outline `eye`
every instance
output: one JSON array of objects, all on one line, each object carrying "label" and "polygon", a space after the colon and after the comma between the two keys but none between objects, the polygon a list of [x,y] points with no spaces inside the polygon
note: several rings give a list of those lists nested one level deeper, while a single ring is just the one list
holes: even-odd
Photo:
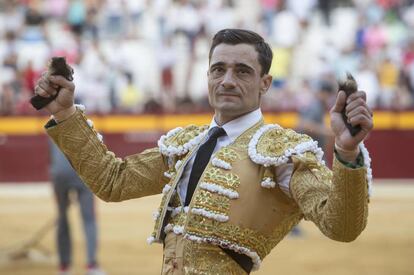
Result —
[{"label": "eye", "polygon": [[218,66],[211,68],[210,71],[212,77],[217,78],[222,77],[225,73],[225,68],[224,68],[220,66]]},{"label": "eye", "polygon": [[216,73],[220,73],[224,71],[225,70],[221,67],[215,67],[211,69],[211,72]]},{"label": "eye", "polygon": [[250,71],[246,69],[241,68],[241,70],[240,68],[237,72],[238,74],[243,76],[246,75],[250,74]]}]

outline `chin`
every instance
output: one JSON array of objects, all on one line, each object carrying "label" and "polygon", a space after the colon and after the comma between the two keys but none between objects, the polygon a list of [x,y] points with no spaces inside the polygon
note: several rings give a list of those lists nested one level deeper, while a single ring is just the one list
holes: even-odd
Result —
[{"label": "chin", "polygon": [[236,102],[232,102],[226,101],[228,102],[221,102],[217,104],[216,103],[215,109],[216,109],[223,113],[231,113],[235,112],[240,111],[240,105],[235,103]]}]

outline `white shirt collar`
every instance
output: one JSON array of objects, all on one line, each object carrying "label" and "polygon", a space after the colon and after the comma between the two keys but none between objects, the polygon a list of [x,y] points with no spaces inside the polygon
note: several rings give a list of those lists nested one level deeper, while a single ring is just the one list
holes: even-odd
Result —
[{"label": "white shirt collar", "polygon": [[[232,120],[221,126],[225,130],[228,137],[230,138],[231,142],[234,142],[236,138],[240,136],[241,134],[254,125],[259,122],[262,117],[262,113],[259,107],[258,109]],[[209,129],[218,126],[213,116],[213,118],[210,124]]]}]

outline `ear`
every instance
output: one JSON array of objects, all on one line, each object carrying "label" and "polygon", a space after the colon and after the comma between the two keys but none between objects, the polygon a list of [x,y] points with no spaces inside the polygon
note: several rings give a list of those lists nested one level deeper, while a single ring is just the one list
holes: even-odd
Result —
[{"label": "ear", "polygon": [[270,87],[272,83],[272,76],[268,74],[266,74],[262,76],[261,81],[260,94],[263,95],[267,92]]}]

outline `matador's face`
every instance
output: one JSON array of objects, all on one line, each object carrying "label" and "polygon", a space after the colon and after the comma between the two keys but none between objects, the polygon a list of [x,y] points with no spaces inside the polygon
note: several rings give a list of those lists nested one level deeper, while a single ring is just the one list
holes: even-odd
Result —
[{"label": "matador's face", "polygon": [[261,76],[261,67],[258,58],[258,54],[253,45],[243,44],[232,45],[226,44],[220,44],[215,47],[211,57],[208,75],[209,103],[215,109],[215,116],[218,123],[223,124],[242,115],[259,108],[260,104],[261,95],[267,91],[271,83],[271,75],[265,75]]}]

